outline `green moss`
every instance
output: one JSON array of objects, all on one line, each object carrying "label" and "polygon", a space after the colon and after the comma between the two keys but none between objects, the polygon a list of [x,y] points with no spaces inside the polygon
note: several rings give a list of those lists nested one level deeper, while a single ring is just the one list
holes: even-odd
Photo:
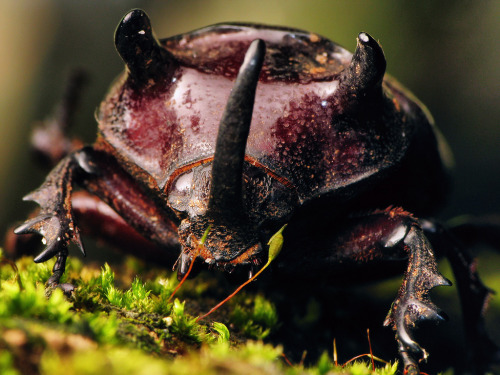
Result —
[{"label": "green moss", "polygon": [[275,307],[271,302],[267,300],[260,294],[251,298],[246,297],[242,294],[232,305],[233,307],[233,311],[231,315],[231,322],[247,337],[260,340],[264,339],[278,326],[278,315]]},{"label": "green moss", "polygon": [[[140,351],[114,348],[97,352],[89,350],[82,351],[62,358],[52,352],[44,354],[41,363],[42,372],[53,375],[92,374],[170,374],[175,375],[199,373],[204,374],[255,374],[327,374],[323,371],[328,368],[329,374],[362,375],[372,374],[371,370],[365,363],[357,362],[345,368],[331,366],[325,367],[321,370],[314,368],[308,369],[284,366],[280,360],[281,350],[258,342],[250,342],[238,350],[230,350],[217,345],[216,349],[203,346],[199,352],[192,352],[183,357],[179,357],[172,361],[167,361],[157,358],[146,356]],[[377,370],[376,374],[387,375],[395,373],[395,365],[389,365],[381,370]]]},{"label": "green moss", "polygon": [[121,374],[139,375],[142,374],[165,374],[168,369],[167,363],[161,360],[144,355],[139,351],[121,348],[113,348],[99,351],[91,350],[87,350],[76,352],[69,356],[61,356],[57,353],[52,351],[44,353],[40,364],[41,372],[53,375],[68,375]]},{"label": "green moss", "polygon": [[213,328],[217,333],[218,334],[216,338],[217,339],[217,343],[223,345],[229,344],[230,334],[229,330],[228,329],[225,324],[217,322],[213,322]]},{"label": "green moss", "polygon": [[[8,271],[9,267],[3,266],[0,278],[2,281],[0,292],[0,318],[21,317],[34,318],[63,324],[72,318],[70,311],[72,304],[65,299],[61,290],[56,290],[47,298],[44,285],[36,280],[29,272],[16,273]],[[39,276],[36,272],[34,276]]]},{"label": "green moss", "polygon": [[[66,298],[59,289],[53,290],[48,297],[44,285],[51,273],[52,263],[35,265],[30,257],[16,261],[17,267],[4,260],[0,268],[0,374],[38,373],[63,374],[189,374],[193,373],[216,374],[221,373],[314,374],[337,373],[331,361],[325,354],[316,366],[305,368],[301,365],[288,366],[282,358],[282,349],[259,341],[235,340],[225,324],[216,322],[199,324],[196,320],[202,306],[211,305],[212,300],[202,302],[203,294],[210,282],[200,281],[193,285],[183,286],[172,302],[167,302],[177,283],[174,275],[166,275],[163,270],[142,272],[148,276],[147,282],[135,277],[129,268],[142,269],[141,262],[126,260],[117,275],[107,263],[101,269],[83,265],[73,258],[69,259],[65,281],[75,284],[77,288],[71,298]],[[261,295],[241,294],[232,302],[231,329],[255,339],[265,339],[280,324],[275,306]],[[356,366],[369,370],[369,364],[351,365],[352,370],[338,369],[341,374],[362,374],[368,372],[354,372]],[[206,287],[194,288],[198,284]]]},{"label": "green moss", "polygon": [[173,333],[182,339],[188,342],[193,343],[201,343],[208,339],[204,326],[199,325],[196,321],[196,317],[193,317],[185,313],[185,302],[181,302],[177,299],[175,299],[171,312],[172,324],[170,328]]}]

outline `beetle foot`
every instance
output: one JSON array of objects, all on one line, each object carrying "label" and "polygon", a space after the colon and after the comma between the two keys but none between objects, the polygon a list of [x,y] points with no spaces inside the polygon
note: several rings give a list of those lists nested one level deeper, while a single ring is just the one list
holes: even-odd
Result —
[{"label": "beetle foot", "polygon": [[48,298],[51,295],[54,290],[59,289],[60,289],[67,298],[71,297],[76,288],[73,284],[69,283],[65,283],[57,284],[59,283],[50,284],[47,282],[45,293]]},{"label": "beetle foot", "polygon": [[[73,225],[72,221],[68,223],[56,216],[42,214],[27,221],[23,224],[15,229],[14,233],[19,234],[36,233],[43,236],[42,242],[46,245],[42,252],[33,260],[37,263],[44,262],[57,255],[61,251],[62,247],[66,247],[71,240],[74,240],[79,246],[82,252],[85,254],[79,233]],[[72,234],[71,232],[77,232]]]},{"label": "beetle foot", "polygon": [[446,320],[447,316],[430,300],[428,294],[431,289],[437,286],[450,286],[451,282],[439,273],[432,249],[422,231],[419,227],[413,226],[405,237],[404,243],[410,252],[408,268],[397,297],[384,323],[385,326],[391,325],[396,332],[396,337],[399,344],[399,351],[406,368],[412,368],[417,365],[412,355],[419,357],[423,361],[427,360],[428,354],[413,338],[411,332],[419,322],[428,320],[441,321]]},{"label": "beetle foot", "polygon": [[387,326],[392,324],[396,332],[396,338],[399,344],[399,352],[405,366],[405,371],[408,367],[417,366],[417,362],[412,357],[419,358],[419,361],[426,361],[429,355],[427,351],[414,340],[411,330],[421,321],[428,320],[442,321],[447,320],[447,316],[429,300],[425,301],[419,301],[415,296],[396,300],[384,323]]},{"label": "beetle foot", "polygon": [[[439,309],[427,298],[421,298],[421,300],[412,292],[408,297],[398,298],[394,303],[392,308],[383,324],[387,326],[392,324],[397,333],[397,339],[403,346],[404,351],[410,351],[421,357],[424,361],[428,358],[428,353],[418,343],[414,341],[411,332],[418,322],[426,320],[443,321],[447,320],[446,314]],[[438,285],[451,285],[442,283]]]},{"label": "beetle foot", "polygon": [[42,242],[46,245],[43,251],[35,258],[35,263],[43,262],[57,255],[59,260],[61,253],[67,253],[67,246],[72,241],[76,243],[85,256],[85,253],[78,229],[74,223],[71,208],[71,180],[74,161],[70,156],[61,161],[49,175],[41,187],[24,197],[24,200],[29,200],[37,202],[41,208],[39,214],[34,218],[28,220],[20,226],[15,229],[13,233],[20,234],[35,233],[43,236]]},{"label": "beetle foot", "polygon": [[54,290],[58,289],[62,291],[64,295],[68,298],[72,297],[73,293],[76,288],[75,285],[71,284],[72,283],[51,284],[49,286],[48,282],[46,286],[45,293],[46,297],[50,297]]},{"label": "beetle foot", "polygon": [[419,375],[420,373],[419,367],[417,363],[408,353],[405,349],[403,344],[399,341],[398,340],[399,348],[399,353],[403,361],[404,370],[403,374],[406,375]]},{"label": "beetle foot", "polygon": [[49,278],[46,283],[46,294],[50,295],[54,289],[61,289],[66,296],[70,297],[75,289],[74,285],[70,283],[59,283],[60,279],[65,271],[66,261],[68,254],[67,248],[65,245],[62,250],[57,255],[57,259],[52,270],[52,274]]}]

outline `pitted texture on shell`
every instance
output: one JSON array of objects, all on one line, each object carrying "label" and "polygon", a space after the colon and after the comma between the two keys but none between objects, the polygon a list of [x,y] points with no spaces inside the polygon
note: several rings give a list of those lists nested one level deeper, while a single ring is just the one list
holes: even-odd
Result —
[{"label": "pitted texture on shell", "polygon": [[338,74],[351,59],[351,54],[340,46],[316,34],[294,29],[277,27],[271,28],[260,25],[244,24],[237,24],[227,25],[222,24],[212,26],[189,33],[162,40],[162,44],[184,65],[194,68],[205,73],[220,75],[230,78],[235,78],[249,44],[256,39],[266,40],[266,54],[264,66],[261,73],[261,81],[278,81],[307,83],[313,81],[330,80],[334,75]]}]

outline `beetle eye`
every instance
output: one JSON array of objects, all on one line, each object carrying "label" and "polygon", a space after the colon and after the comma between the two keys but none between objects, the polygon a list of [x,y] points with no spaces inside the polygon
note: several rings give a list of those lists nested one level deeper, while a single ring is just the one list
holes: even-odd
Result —
[{"label": "beetle eye", "polygon": [[203,164],[195,167],[178,176],[171,185],[167,193],[168,197],[168,202],[171,208],[179,212],[185,212],[188,216],[192,217],[205,214],[208,204],[211,174],[211,164]]},{"label": "beetle eye", "polygon": [[194,172],[192,171],[189,172],[182,175],[176,180],[174,188],[178,191],[181,192],[185,192],[191,189],[191,185]]},{"label": "beetle eye", "polygon": [[191,194],[194,173],[193,169],[189,171],[180,175],[173,183],[168,194],[168,202],[172,208],[178,211],[185,211],[189,201]]}]

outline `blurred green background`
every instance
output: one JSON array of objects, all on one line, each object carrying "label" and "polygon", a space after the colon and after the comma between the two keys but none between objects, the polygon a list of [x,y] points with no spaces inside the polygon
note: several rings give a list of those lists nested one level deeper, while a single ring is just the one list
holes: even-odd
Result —
[{"label": "blurred green background", "polygon": [[158,37],[166,37],[218,22],[241,21],[285,25],[316,32],[337,42],[352,51],[355,47],[356,36],[361,31],[367,31],[382,43],[388,63],[388,72],[412,90],[429,108],[453,150],[456,162],[455,188],[442,215],[445,219],[464,213],[477,214],[500,213],[500,99],[499,95],[500,79],[500,1],[481,1],[415,2],[395,0],[387,1],[280,1],[264,0],[242,1],[206,0],[161,1],[101,0],[72,1],[64,0],[2,0],[0,6],[0,232],[4,232],[8,224],[22,220],[35,205],[21,201],[22,196],[40,185],[46,173],[31,162],[28,151],[29,134],[33,121],[42,119],[51,112],[61,95],[67,74],[72,68],[83,67],[90,73],[91,81],[85,92],[74,132],[81,135],[86,142],[92,142],[97,131],[93,114],[109,85],[122,69],[122,63],[113,47],[113,31],[121,18],[130,8],[141,7],[148,13]]}]

